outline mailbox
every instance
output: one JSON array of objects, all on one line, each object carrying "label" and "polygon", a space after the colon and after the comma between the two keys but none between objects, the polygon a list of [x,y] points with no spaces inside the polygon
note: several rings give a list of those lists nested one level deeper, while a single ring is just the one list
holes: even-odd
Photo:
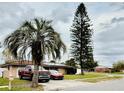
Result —
[{"label": "mailbox", "polygon": [[13,76],[11,76],[10,75],[9,80],[13,81],[11,80],[14,80]]}]

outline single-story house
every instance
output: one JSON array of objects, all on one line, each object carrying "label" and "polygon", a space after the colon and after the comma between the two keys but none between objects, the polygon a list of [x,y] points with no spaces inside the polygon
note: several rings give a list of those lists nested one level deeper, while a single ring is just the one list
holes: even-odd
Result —
[{"label": "single-story house", "polygon": [[111,72],[111,68],[104,66],[99,66],[95,67],[95,72]]},{"label": "single-story house", "polygon": [[[3,77],[7,77],[8,79],[9,75],[9,71],[11,67],[11,72],[13,77],[16,78],[20,77],[18,75],[18,71],[19,69],[23,69],[25,66],[29,65],[33,65],[32,61],[12,61],[10,62],[6,62],[5,64],[1,64],[0,67],[3,68],[4,68],[3,75]],[[45,63],[42,64],[43,67],[47,70],[52,70],[50,69],[54,70],[52,69],[59,71],[60,73],[67,74],[75,74],[77,70],[76,71],[76,67],[75,69],[74,67],[61,64],[57,64],[45,62]]]}]

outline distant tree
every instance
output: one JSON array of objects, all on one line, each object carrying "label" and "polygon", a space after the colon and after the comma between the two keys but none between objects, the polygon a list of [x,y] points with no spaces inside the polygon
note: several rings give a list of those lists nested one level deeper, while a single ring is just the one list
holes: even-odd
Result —
[{"label": "distant tree", "polygon": [[72,58],[69,60],[65,61],[65,65],[75,67],[77,67],[77,64],[73,58]]},{"label": "distant tree", "polygon": [[88,63],[86,62],[92,62],[94,61],[93,56],[92,39],[91,41],[92,33],[92,29],[89,27],[91,27],[90,22],[90,20],[87,13],[85,5],[82,2],[78,7],[75,14],[72,27],[70,31],[71,31],[71,35],[72,41],[73,42],[71,46],[72,47],[71,51],[72,49],[71,53],[74,57],[79,63],[81,68],[81,74],[84,74],[83,69],[84,69],[86,65],[84,65]]},{"label": "distant tree", "polygon": [[124,70],[124,60],[120,60],[122,61],[119,61],[113,64],[113,68],[115,71],[119,71]]},{"label": "distant tree", "polygon": [[55,60],[51,60],[50,63],[54,63],[55,65],[56,61]]},{"label": "distant tree", "polygon": [[84,69],[88,71],[92,71],[94,68],[94,67],[98,66],[98,62],[96,61],[89,61],[85,63],[84,64]]}]

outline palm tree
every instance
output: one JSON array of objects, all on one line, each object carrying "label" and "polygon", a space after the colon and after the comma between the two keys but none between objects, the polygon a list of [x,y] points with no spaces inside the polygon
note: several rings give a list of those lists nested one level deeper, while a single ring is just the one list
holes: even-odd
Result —
[{"label": "palm tree", "polygon": [[13,59],[13,57],[9,49],[7,48],[3,50],[2,54],[4,57],[6,62],[14,60]]},{"label": "palm tree", "polygon": [[26,57],[30,55],[31,59],[32,57],[32,61],[34,64],[34,71],[32,83],[32,87],[37,87],[38,85],[38,75],[39,65],[41,65],[46,55],[49,57],[50,56],[54,57],[52,58],[54,59],[61,58],[61,52],[62,50],[64,54],[66,51],[66,47],[64,43],[62,41],[59,34],[56,32],[55,31],[51,25],[51,23],[52,21],[45,20],[41,18],[39,19],[35,18],[37,19],[35,19],[31,21],[25,21],[20,28],[19,28],[5,39],[4,44],[11,52],[14,57],[14,58],[18,59],[19,58],[26,59]]},{"label": "palm tree", "polygon": [[56,61],[55,60],[51,60],[50,63],[54,63],[55,65]]}]

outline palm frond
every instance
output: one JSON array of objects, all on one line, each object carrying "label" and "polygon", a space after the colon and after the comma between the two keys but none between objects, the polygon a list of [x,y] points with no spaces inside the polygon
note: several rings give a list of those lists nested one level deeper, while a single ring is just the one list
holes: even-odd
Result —
[{"label": "palm frond", "polygon": [[[61,56],[61,52],[62,50],[64,54],[66,51],[66,47],[64,43],[62,41],[60,37],[59,33],[55,32],[55,31],[51,25],[51,21],[43,20],[42,18],[40,19],[35,18],[34,20],[30,21],[25,21],[22,26],[10,35],[5,39],[4,44],[10,51],[13,56],[17,59],[19,58],[24,59],[28,58],[26,57],[30,55],[31,55],[32,59],[39,64],[40,64],[41,60],[43,60],[45,57],[45,55],[48,55],[48,58],[51,54],[54,59],[59,58],[60,60]],[[27,49],[30,48],[30,51]],[[28,52],[27,54],[27,50]]]}]

